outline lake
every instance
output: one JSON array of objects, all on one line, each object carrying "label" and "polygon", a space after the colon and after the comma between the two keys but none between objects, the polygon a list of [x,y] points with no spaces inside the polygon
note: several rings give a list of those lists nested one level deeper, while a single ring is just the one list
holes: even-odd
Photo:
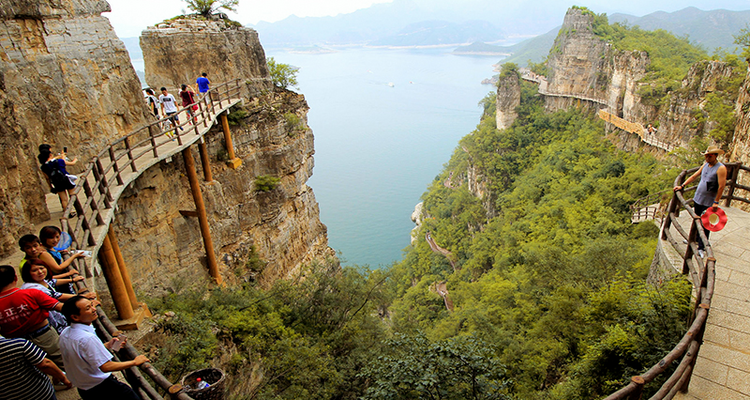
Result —
[{"label": "lake", "polygon": [[304,94],[310,107],[308,122],[315,136],[315,171],[308,184],[313,189],[320,207],[321,221],[328,226],[329,245],[339,252],[344,265],[368,265],[374,268],[387,267],[402,258],[402,250],[410,245],[410,232],[414,225],[410,217],[421,196],[450,157],[460,138],[471,132],[477,126],[482,111],[478,103],[493,87],[479,83],[493,74],[492,66],[500,57],[476,57],[451,55],[448,49],[393,50],[356,48],[331,53],[309,54],[270,50],[265,54],[277,61],[298,67],[299,92]]}]

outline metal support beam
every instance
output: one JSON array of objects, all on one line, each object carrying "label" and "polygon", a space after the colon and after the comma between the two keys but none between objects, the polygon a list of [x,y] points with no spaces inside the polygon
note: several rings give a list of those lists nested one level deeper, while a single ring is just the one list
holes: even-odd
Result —
[{"label": "metal support beam", "polygon": [[120,319],[124,320],[132,318],[135,314],[122,278],[115,254],[108,235],[105,236],[100,249],[99,256],[103,267],[104,273],[114,305]]},{"label": "metal support beam", "polygon": [[198,215],[199,223],[202,236],[207,257],[207,261],[209,273],[215,280],[217,284],[222,284],[222,279],[218,270],[217,260],[215,254],[205,207],[192,153],[189,146],[182,151],[186,170]]},{"label": "metal support beam", "polygon": [[204,175],[204,180],[207,182],[213,182],[210,166],[210,162],[209,160],[207,147],[204,138],[202,138],[198,143],[200,157],[203,171]]},{"label": "metal support beam", "polygon": [[117,238],[111,223],[106,237],[108,237],[117,262],[122,280],[130,302],[133,309],[137,309],[139,306],[132,284],[131,278],[119,246]]},{"label": "metal support beam", "polygon": [[231,133],[230,131],[227,117],[228,111],[220,114],[220,118],[223,130],[227,150],[229,157],[227,163],[231,169],[237,169],[242,163],[240,159],[236,157],[233,145]]}]

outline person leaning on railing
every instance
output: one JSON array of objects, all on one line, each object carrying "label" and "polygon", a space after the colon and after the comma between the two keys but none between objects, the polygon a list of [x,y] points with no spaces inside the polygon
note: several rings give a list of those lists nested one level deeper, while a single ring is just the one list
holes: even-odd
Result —
[{"label": "person leaning on railing", "polygon": [[[700,176],[700,182],[693,197],[695,214],[701,216],[708,208],[712,207],[715,212],[717,208],[726,184],[727,170],[723,163],[718,161],[718,156],[725,153],[718,147],[711,145],[703,154],[705,158],[705,163],[692,175],[685,180],[682,185],[674,186],[674,191],[680,191],[691,182]],[[703,258],[705,245],[698,234],[697,239],[699,256]],[[710,230],[703,228],[707,239],[708,239]]]}]

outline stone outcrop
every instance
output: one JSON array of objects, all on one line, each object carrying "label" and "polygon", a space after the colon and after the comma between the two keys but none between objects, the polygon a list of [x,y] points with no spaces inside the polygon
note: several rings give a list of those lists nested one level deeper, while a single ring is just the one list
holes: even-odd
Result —
[{"label": "stone outcrop", "polygon": [[[18,237],[31,231],[32,225],[50,218],[43,198],[50,189],[39,171],[36,155],[39,143],[50,143],[57,152],[67,145],[70,155],[88,161],[110,140],[146,122],[146,108],[140,94],[138,80],[124,45],[116,36],[107,19],[99,14],[110,10],[106,1],[84,0],[68,1],[36,0],[0,0],[0,6],[0,113],[0,144],[3,148],[3,156],[0,160],[0,206],[2,210],[0,214],[0,255],[5,257],[15,250]],[[81,171],[86,167],[83,162],[70,171]]]},{"label": "stone outcrop", "polygon": [[[579,105],[596,110],[602,109],[612,114],[643,126],[650,124],[657,126],[656,139],[674,146],[686,146],[694,136],[707,134],[718,124],[704,110],[708,94],[722,91],[720,82],[730,78],[734,72],[732,66],[720,61],[702,61],[692,66],[679,89],[670,93],[668,104],[662,105],[643,99],[640,93],[644,90],[647,83],[642,82],[651,61],[645,52],[618,50],[593,33],[594,16],[589,12],[574,7],[568,11],[547,63],[549,74],[544,104],[548,110],[557,110]],[[620,131],[618,147],[631,150],[642,146],[639,137]],[[733,103],[727,95],[721,94],[725,101]]]},{"label": "stone outcrop", "polygon": [[157,88],[161,87],[176,88],[183,84],[194,85],[197,77],[203,72],[207,73],[210,80],[214,85],[226,81],[239,78],[251,82],[249,95],[257,95],[259,91],[271,89],[271,84],[263,48],[260,44],[257,32],[251,28],[243,27],[226,20],[177,19],[150,27],[142,32],[140,42],[145,64],[145,79],[150,86]]},{"label": "stone outcrop", "polygon": [[[326,227],[320,222],[317,202],[311,188],[305,185],[313,169],[313,135],[306,123],[307,105],[303,96],[287,91],[270,93],[256,99],[238,114],[249,113],[244,117],[237,117],[237,124],[231,127],[236,154],[244,162],[235,170],[227,167],[222,161],[226,155],[222,131],[218,126],[206,137],[214,182],[201,184],[211,227],[211,232],[222,275],[226,281],[257,280],[266,283],[295,273],[302,264],[334,257],[334,253],[327,245]],[[184,163],[181,155],[144,173],[121,198],[115,220],[115,227],[125,259],[133,276],[134,285],[144,292],[175,290],[209,280],[207,270],[201,263],[205,256],[197,218],[181,215],[179,210],[194,210],[195,206],[184,171]],[[257,191],[254,182],[260,176],[272,176],[280,179],[278,186],[269,191]],[[254,255],[265,261],[265,265],[250,265],[247,261]],[[288,116],[293,114],[299,118],[298,124],[290,124]],[[195,152],[196,166],[202,165]]]},{"label": "stone outcrop", "polygon": [[511,126],[517,117],[516,107],[520,106],[520,89],[519,76],[517,72],[513,71],[500,77],[498,83],[496,107],[496,119],[497,129],[505,129]]}]

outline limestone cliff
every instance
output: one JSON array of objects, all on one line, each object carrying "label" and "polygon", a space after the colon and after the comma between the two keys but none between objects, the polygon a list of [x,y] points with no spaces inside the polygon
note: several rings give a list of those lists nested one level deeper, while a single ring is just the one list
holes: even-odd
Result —
[{"label": "limestone cliff", "polygon": [[520,91],[519,74],[515,71],[500,77],[498,83],[496,107],[496,121],[497,129],[505,129],[511,126],[517,117],[516,107],[520,106]]},{"label": "limestone cliff", "polygon": [[140,38],[140,43],[144,58],[146,82],[152,87],[162,87],[175,88],[183,84],[194,85],[197,77],[203,72],[207,73],[210,80],[215,84],[242,77],[255,82],[253,86],[261,90],[271,88],[264,50],[260,44],[257,32],[250,28],[243,27],[226,20],[203,20],[186,17],[163,23],[149,28],[143,31]]},{"label": "limestone cliff", "polygon": [[[221,129],[216,127],[206,136],[214,182],[201,184],[211,226],[211,232],[223,278],[230,282],[240,280],[257,280],[267,282],[287,276],[305,263],[335,256],[327,244],[326,227],[319,220],[318,206],[311,188],[305,183],[313,172],[313,135],[306,123],[307,105],[303,96],[287,91],[269,93],[249,103],[246,109],[235,111],[237,124],[231,127],[236,154],[244,162],[236,171],[223,163],[226,152]],[[197,218],[179,214],[181,210],[195,210],[194,204],[184,171],[183,159],[179,156],[144,173],[120,200],[115,220],[115,228],[136,287],[147,292],[178,289],[208,280],[207,270],[201,263],[205,256]],[[253,182],[260,176],[272,176],[280,179],[279,186],[269,191],[257,191]],[[258,256],[265,261],[265,266],[247,264],[251,256]],[[298,116],[297,123],[289,123],[290,115]],[[196,153],[196,166],[200,164]]]},{"label": "limestone cliff", "polygon": [[71,155],[87,161],[100,150],[103,144],[145,122],[146,111],[140,94],[138,80],[124,45],[116,36],[107,19],[99,15],[110,8],[105,1],[87,0],[65,1],[41,0],[0,0],[0,115],[0,145],[4,149],[0,161],[0,173],[3,177],[0,187],[0,256],[5,257],[15,250],[18,237],[31,231],[32,224],[49,219],[49,213],[44,202],[44,195],[49,189],[39,170],[36,157],[38,144],[49,143],[58,151],[67,146]]},{"label": "limestone cliff", "polygon": [[[581,105],[595,110],[603,109],[612,114],[645,127],[650,123],[658,127],[655,139],[680,147],[686,146],[695,136],[708,134],[717,127],[716,116],[711,115],[707,108],[712,92],[721,96],[720,100],[728,105],[734,104],[735,93],[725,87],[727,82],[737,74],[736,68],[722,61],[702,61],[693,65],[678,89],[670,92],[666,103],[643,98],[641,93],[648,92],[649,83],[644,82],[651,60],[646,52],[618,50],[593,33],[594,16],[591,12],[572,7],[567,13],[563,24],[546,63],[549,71],[548,83],[545,91],[539,90],[545,97],[545,107],[551,111]],[[622,148],[632,150],[643,145],[637,136],[627,133],[620,132],[618,145]]]}]

